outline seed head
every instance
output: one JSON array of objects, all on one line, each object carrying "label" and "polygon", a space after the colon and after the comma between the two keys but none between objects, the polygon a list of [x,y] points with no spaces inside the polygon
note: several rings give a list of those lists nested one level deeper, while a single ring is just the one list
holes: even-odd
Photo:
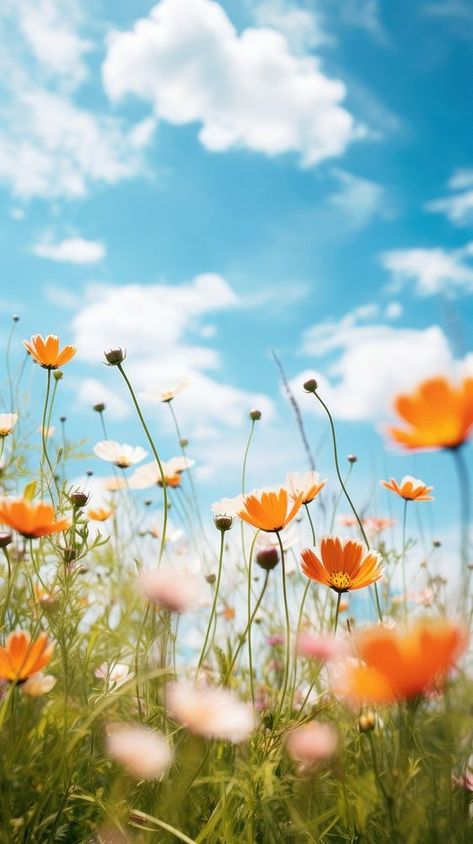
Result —
[{"label": "seed head", "polygon": [[310,393],[314,393],[317,391],[318,387],[318,382],[314,379],[310,379],[305,382],[304,381],[303,387],[305,391]]},{"label": "seed head", "polygon": [[222,532],[230,530],[232,526],[233,522],[233,517],[230,515],[223,514],[221,515],[216,515],[214,518],[214,523],[216,528]]},{"label": "seed head", "polygon": [[126,349],[125,351],[120,348],[116,349],[112,349],[104,353],[107,363],[112,366],[121,364],[126,357]]},{"label": "seed head", "polygon": [[268,547],[261,550],[256,554],[256,561],[263,570],[268,571],[274,569],[279,562],[279,553],[277,547]]},{"label": "seed head", "polygon": [[89,499],[88,494],[80,490],[74,490],[70,495],[70,501],[74,509],[80,509],[84,507],[87,503]]},{"label": "seed head", "polygon": [[347,457],[347,461],[352,464],[356,463],[358,459],[356,455],[352,454],[349,454]]},{"label": "seed head", "polygon": [[256,409],[252,409],[249,414],[249,416],[250,420],[255,421],[259,421],[261,418],[262,414],[260,410]]},{"label": "seed head", "polygon": [[93,410],[98,413],[103,413],[105,409],[106,406],[105,405],[103,402],[99,402],[99,403],[93,405]]}]

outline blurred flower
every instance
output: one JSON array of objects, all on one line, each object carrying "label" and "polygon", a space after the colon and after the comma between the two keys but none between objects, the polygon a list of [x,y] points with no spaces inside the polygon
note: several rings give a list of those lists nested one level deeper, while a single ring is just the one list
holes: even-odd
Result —
[{"label": "blurred flower", "polygon": [[416,500],[421,501],[430,501],[435,500],[428,494],[434,489],[426,484],[421,480],[406,474],[399,483],[393,478],[388,481],[382,480],[381,485],[387,489],[394,492],[405,500],[410,501]]},{"label": "blurred flower", "polygon": [[286,486],[292,498],[296,499],[301,492],[303,494],[302,503],[307,504],[313,501],[326,484],[326,480],[321,481],[319,472],[313,471],[308,471],[304,473],[292,472],[288,473],[286,480]]},{"label": "blurred flower", "polygon": [[119,490],[123,489],[127,487],[127,483],[126,479],[120,476],[104,478],[103,485],[104,489],[109,492],[115,492]]},{"label": "blurred flower", "polygon": [[254,713],[249,705],[239,700],[232,692],[225,689],[210,687],[199,687],[183,682],[175,682],[168,686],[166,697],[167,710],[170,716],[186,727],[190,732],[207,737],[238,743],[244,741],[255,728]]},{"label": "blurred flower", "polygon": [[241,494],[231,498],[224,498],[212,504],[211,510],[216,516],[223,515],[221,516],[228,515],[234,517],[239,516],[239,512],[242,508],[244,499]]},{"label": "blurred flower", "polygon": [[53,506],[45,502],[35,502],[21,498],[0,498],[0,523],[7,525],[27,538],[34,538],[52,534],[67,529],[70,525],[70,519],[56,519]]},{"label": "blurred flower", "polygon": [[469,792],[473,792],[473,771],[470,767],[466,767],[463,773],[459,776],[452,775],[452,781],[454,785],[465,790]]},{"label": "blurred flower", "polygon": [[104,680],[110,687],[118,687],[134,676],[133,672],[130,672],[128,665],[119,663],[108,663],[104,662],[95,670],[94,675],[96,678]]},{"label": "blurred flower", "polygon": [[[385,517],[366,516],[360,519],[362,524],[367,533],[373,534],[377,534],[390,527],[396,524],[396,520]],[[339,524],[346,527],[359,527],[358,521],[354,515],[348,514],[341,514],[336,518]]]},{"label": "blurred flower", "polygon": [[14,413],[2,413],[0,416],[0,438],[4,438],[9,435],[12,431],[18,419],[18,415]]},{"label": "blurred flower", "polygon": [[141,393],[142,398],[150,401],[167,403],[173,400],[189,383],[189,379],[185,378],[181,378],[173,384],[164,385]]},{"label": "blurred flower", "polygon": [[435,683],[440,682],[454,665],[467,644],[466,634],[461,626],[447,620],[425,620],[416,623],[409,631],[403,633],[384,627],[374,627],[360,632],[355,638],[356,649],[362,663],[347,668],[346,682],[348,694],[354,702],[389,703],[403,699],[408,700],[427,693]]},{"label": "blurred flower", "polygon": [[55,677],[51,675],[47,675],[40,673],[35,673],[29,677],[26,681],[22,683],[20,687],[23,694],[30,697],[38,697],[48,693],[53,689],[57,682]]},{"label": "blurred flower", "polygon": [[54,643],[50,642],[46,634],[41,632],[33,643],[29,632],[22,630],[18,630],[9,634],[4,646],[0,646],[0,678],[16,683],[22,682],[39,671],[50,662],[54,648]]},{"label": "blurred flower", "polygon": [[57,605],[61,597],[61,591],[58,586],[48,589],[46,589],[36,583],[33,588],[35,602],[40,605],[42,609],[47,610],[52,608]]},{"label": "blurred flower", "polygon": [[275,491],[255,490],[244,497],[242,507],[238,514],[240,518],[259,530],[270,532],[280,532],[294,517],[302,505],[303,495],[302,491],[295,498],[289,497],[287,488],[281,487]]},{"label": "blurred flower", "polygon": [[315,634],[303,632],[298,635],[296,647],[298,655],[317,659],[323,662],[327,662],[339,658],[345,654],[347,650],[347,646],[345,642],[332,636],[321,634]]},{"label": "blurred flower", "polygon": [[279,646],[285,643],[285,636],[282,634],[274,634],[268,637],[267,638],[267,643],[272,647]]},{"label": "blurred flower", "polygon": [[143,571],[139,578],[139,583],[142,594],[149,600],[159,606],[172,612],[182,613],[192,611],[204,606],[207,602],[207,595],[204,578],[190,572],[190,571],[171,566],[162,566],[158,569]]},{"label": "blurred flower", "polygon": [[59,344],[59,337],[56,335],[49,335],[44,339],[40,333],[32,336],[29,341],[24,340],[23,344],[31,356],[41,367],[52,370],[65,365],[73,358],[77,350],[75,346],[67,345],[60,351]]},{"label": "blurred flower", "polygon": [[139,446],[135,447],[125,444],[121,444],[112,440],[99,441],[94,447],[93,451],[99,458],[112,463],[120,468],[126,468],[136,464],[143,460],[147,453],[144,449]]},{"label": "blurred flower", "polygon": [[87,516],[89,520],[96,521],[105,521],[111,516],[113,512],[112,508],[106,507],[98,507],[96,508],[90,508],[87,512]]},{"label": "blurred flower", "polygon": [[366,551],[361,542],[349,539],[343,541],[336,537],[329,536],[322,539],[320,547],[320,559],[312,548],[305,549],[302,553],[302,570],[306,576],[315,581],[328,586],[338,593],[364,588],[378,581],[382,575],[381,558],[377,552]]},{"label": "blurred flower", "polygon": [[[162,487],[162,481],[161,472],[156,461],[152,461],[136,469],[129,479],[129,484],[131,488],[138,489],[143,489],[157,485]],[[162,461],[161,464],[166,483],[169,487],[178,487],[181,483],[181,476],[182,472],[194,465],[195,461],[183,456],[181,457],[175,457],[168,461]]]},{"label": "blurred flower", "polygon": [[54,426],[48,426],[46,427],[40,426],[38,427],[38,431],[43,437],[43,433],[45,438],[49,438],[53,437],[56,431],[56,427]]},{"label": "blurred flower", "polygon": [[119,763],[136,779],[160,779],[172,764],[174,753],[168,742],[162,734],[148,727],[141,725],[114,724],[109,726],[106,738],[106,750],[109,756]]},{"label": "blurred flower", "polygon": [[289,734],[286,743],[287,750],[292,759],[302,764],[299,773],[309,773],[317,766],[328,759],[335,753],[338,743],[338,736],[334,728],[330,724],[312,721],[292,730]]},{"label": "blurred flower", "polygon": [[473,431],[473,377],[465,378],[458,387],[443,377],[439,376],[422,382],[412,394],[402,394],[396,397],[394,406],[397,413],[406,424],[406,428],[389,427],[388,432],[395,442],[409,450],[455,448],[469,439]]}]

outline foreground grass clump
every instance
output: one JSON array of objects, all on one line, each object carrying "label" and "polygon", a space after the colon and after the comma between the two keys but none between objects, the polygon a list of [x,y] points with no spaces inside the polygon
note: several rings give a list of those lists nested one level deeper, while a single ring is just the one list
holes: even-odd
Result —
[{"label": "foreground grass clump", "polygon": [[[177,421],[178,389],[154,396],[170,408],[180,454],[164,461],[157,447],[159,435],[148,422],[127,373],[122,349],[108,350],[105,358],[123,381],[143,431],[143,447],[111,441],[104,420],[105,405],[95,405],[103,429],[94,453],[112,469],[109,478],[74,480],[74,451],[63,434],[60,447],[50,432],[63,366],[74,365],[75,348],[37,335],[25,344],[30,357],[44,372],[44,404],[33,411],[35,432],[40,424],[40,443],[36,451],[21,407],[8,406],[0,417],[2,455],[0,513],[0,732],[0,842],[19,844],[61,841],[118,844],[125,842],[295,842],[469,842],[472,834],[471,797],[473,790],[472,680],[467,665],[471,614],[468,485],[464,449],[473,427],[472,381],[456,387],[436,378],[420,386],[416,394],[397,398],[398,413],[410,423],[408,432],[393,427],[393,436],[409,450],[426,446],[451,451],[459,472],[463,508],[460,535],[461,591],[456,607],[452,608],[453,591],[434,571],[433,553],[415,563],[416,547],[409,533],[408,507],[429,507],[431,487],[411,476],[382,482],[402,507],[401,547],[390,547],[383,537],[390,520],[358,513],[347,486],[356,459],[350,456],[348,477],[342,478],[333,420],[314,380],[304,385],[326,412],[333,445],[335,476],[325,481],[315,471],[291,472],[280,489],[245,490],[246,464],[259,411],[251,410],[249,440],[242,454],[242,484],[237,496],[215,503],[213,522],[200,514],[191,459]],[[9,381],[7,393],[18,397],[21,384]],[[342,498],[352,513],[337,518]],[[362,597],[352,608],[349,603],[353,592]],[[161,505],[157,514],[150,505],[156,497]]]}]

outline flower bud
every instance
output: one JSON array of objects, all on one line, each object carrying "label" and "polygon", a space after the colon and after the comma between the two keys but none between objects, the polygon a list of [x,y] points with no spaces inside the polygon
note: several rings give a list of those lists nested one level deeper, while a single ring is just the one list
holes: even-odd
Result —
[{"label": "flower bud", "polygon": [[179,443],[181,447],[181,448],[185,448],[188,446],[189,442],[189,441],[187,438],[183,437],[184,438],[180,438]]},{"label": "flower bud", "polygon": [[208,574],[205,578],[206,582],[210,585],[212,585],[215,583],[216,579],[216,575],[214,574]]},{"label": "flower bud", "polygon": [[1,531],[0,534],[0,548],[6,548],[12,541],[13,537],[11,532],[7,531]]},{"label": "flower bud", "polygon": [[72,547],[66,547],[64,550],[64,560],[66,564],[68,564],[75,561],[77,554],[76,549]]},{"label": "flower bud", "polygon": [[317,391],[318,387],[318,382],[314,379],[310,379],[305,382],[304,381],[303,387],[305,391],[310,393],[314,393]]},{"label": "flower bud", "polygon": [[279,562],[279,553],[277,547],[269,546],[261,550],[256,554],[256,561],[261,568],[267,571],[274,569]]},{"label": "flower bud", "polygon": [[76,490],[70,494],[69,499],[74,509],[80,509],[84,507],[87,503],[89,499],[88,494],[80,490]]},{"label": "flower bud", "polygon": [[111,349],[107,352],[104,353],[106,360],[109,365],[118,365],[122,363],[126,357],[126,351],[124,351],[120,348],[116,349]]},{"label": "flower bud", "polygon": [[99,402],[99,403],[94,404],[92,408],[95,412],[99,413],[103,413],[103,410],[104,412],[106,406],[105,405],[103,402]]},{"label": "flower bud", "polygon": [[371,710],[369,710],[365,713],[359,716],[359,732],[364,733],[369,732],[375,729],[376,725],[376,714]]},{"label": "flower bud", "polygon": [[60,421],[63,425],[67,420],[67,417],[63,416],[60,417]]},{"label": "flower bud", "polygon": [[353,464],[357,462],[357,456],[353,454],[349,454],[347,457],[347,460],[348,462]]},{"label": "flower bud", "polygon": [[18,315],[14,314],[13,316],[12,314],[12,321],[16,323],[20,320],[20,317]]},{"label": "flower bud", "polygon": [[54,370],[53,373],[53,377],[55,381],[59,381],[62,380],[63,376],[63,372],[60,370]]},{"label": "flower bud", "polygon": [[262,413],[257,409],[252,409],[249,414],[249,416],[250,420],[254,421],[258,421],[261,419]]},{"label": "flower bud", "polygon": [[442,544],[440,540],[433,540],[432,544],[434,548],[438,548],[441,547],[441,543]]},{"label": "flower bud", "polygon": [[230,530],[232,526],[233,522],[233,517],[230,515],[223,514],[214,516],[214,521],[215,527],[219,530],[223,532]]}]

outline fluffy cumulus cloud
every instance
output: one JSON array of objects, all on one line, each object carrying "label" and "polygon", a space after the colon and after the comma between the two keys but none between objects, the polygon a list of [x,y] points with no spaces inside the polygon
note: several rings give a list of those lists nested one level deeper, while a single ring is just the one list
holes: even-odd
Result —
[{"label": "fluffy cumulus cloud", "polygon": [[106,251],[106,247],[102,241],[88,240],[79,236],[65,238],[62,240],[55,240],[47,233],[35,243],[32,248],[32,253],[38,257],[50,260],[56,262],[63,262],[81,265],[86,264],[94,264],[99,262],[105,257]]},{"label": "fluffy cumulus cloud", "polygon": [[239,34],[222,7],[212,0],[161,0],[146,17],[138,20],[130,31],[111,33],[103,69],[104,88],[114,102],[132,94],[153,104],[155,115],[175,125],[200,123],[199,140],[206,148],[215,152],[242,147],[270,155],[290,152],[298,154],[303,165],[313,165],[329,157],[341,155],[352,141],[367,134],[343,105],[347,90],[343,82],[327,77],[315,57],[293,51],[283,33],[267,27],[247,28]]},{"label": "fluffy cumulus cloud", "polygon": [[82,36],[80,6],[75,0],[8,0],[0,10],[0,35],[3,50],[0,59],[0,179],[16,196],[25,199],[38,196],[49,199],[58,197],[75,198],[85,196],[93,184],[112,184],[135,175],[144,169],[143,148],[149,143],[151,135],[149,121],[129,127],[116,116],[95,111],[78,104],[76,91],[87,76],[86,57],[91,47],[90,41]]},{"label": "fluffy cumulus cloud", "polygon": [[[241,302],[224,278],[215,274],[203,274],[184,284],[172,286],[164,285],[131,285],[120,287],[94,285],[89,288],[85,301],[72,318],[73,341],[78,347],[78,358],[97,367],[106,349],[121,347],[128,350],[127,369],[138,392],[145,393],[174,385],[182,380],[187,384],[179,395],[179,416],[187,433],[203,441],[212,439],[217,449],[219,438],[225,430],[239,430],[251,407],[258,406],[269,420],[273,412],[272,401],[265,395],[246,391],[226,382],[217,376],[222,361],[212,333],[209,338],[203,329],[210,315],[241,306]],[[131,411],[127,397],[110,369],[101,381],[88,376],[76,391],[83,404],[89,405],[102,400],[113,406],[120,417]],[[152,403],[147,403],[147,412],[153,414],[158,411]]]},{"label": "fluffy cumulus cloud", "polygon": [[448,250],[441,248],[416,248],[400,249],[384,252],[381,256],[381,263],[391,276],[391,288],[397,290],[407,284],[414,285],[415,292],[421,296],[429,296],[441,293],[450,294],[471,292],[473,288],[473,242],[469,242],[464,247],[454,250]]},{"label": "fluffy cumulus cloud", "polygon": [[446,196],[432,201],[426,204],[426,210],[431,212],[444,214],[449,220],[453,224],[458,226],[470,224],[473,220],[473,169],[459,169],[453,173],[452,177],[448,180],[448,186],[450,193]]},{"label": "fluffy cumulus cloud", "polygon": [[[313,362],[313,369],[303,371],[294,380],[294,389],[299,396],[303,382],[310,377],[316,377],[320,385],[320,392],[335,416],[341,419],[363,421],[381,420],[389,417],[393,398],[399,392],[412,389],[419,380],[439,374],[455,377],[467,371],[473,373],[473,355],[461,361],[455,360],[447,338],[440,327],[435,325],[422,329],[395,327],[382,319],[377,306],[371,305],[359,309],[337,321],[326,321],[313,326],[305,333],[301,352]],[[312,396],[304,396],[302,400],[306,411],[319,412]]]}]

